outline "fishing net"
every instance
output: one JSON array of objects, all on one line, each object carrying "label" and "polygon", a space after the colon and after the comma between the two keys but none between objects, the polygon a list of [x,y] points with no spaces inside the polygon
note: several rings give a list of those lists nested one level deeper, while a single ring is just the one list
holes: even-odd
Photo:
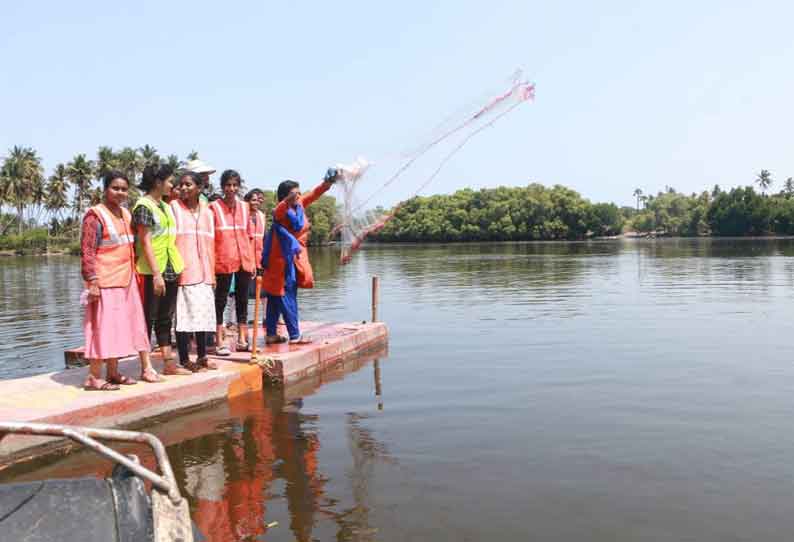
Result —
[{"label": "fishing net", "polygon": [[[426,135],[418,145],[394,156],[373,162],[359,156],[353,163],[336,165],[341,177],[336,183],[340,193],[341,203],[338,208],[337,225],[332,232],[332,236],[338,236],[341,249],[340,264],[348,263],[367,237],[380,231],[399,211],[404,202],[418,195],[436,179],[445,166],[472,138],[523,103],[534,99],[534,85],[525,79],[521,71],[517,71],[502,88],[473,101],[449,115]],[[402,202],[387,210],[372,206],[372,201],[389,187],[399,182],[403,196]]]}]

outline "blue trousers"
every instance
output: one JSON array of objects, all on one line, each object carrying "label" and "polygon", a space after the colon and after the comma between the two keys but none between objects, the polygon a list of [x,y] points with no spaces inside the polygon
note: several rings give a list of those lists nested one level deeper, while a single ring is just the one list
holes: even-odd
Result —
[{"label": "blue trousers", "polygon": [[277,326],[280,316],[283,316],[289,335],[290,339],[297,339],[300,335],[297,296],[297,285],[285,286],[285,296],[279,296],[267,295],[267,305],[265,319],[266,332],[268,336],[275,336],[277,333]]}]

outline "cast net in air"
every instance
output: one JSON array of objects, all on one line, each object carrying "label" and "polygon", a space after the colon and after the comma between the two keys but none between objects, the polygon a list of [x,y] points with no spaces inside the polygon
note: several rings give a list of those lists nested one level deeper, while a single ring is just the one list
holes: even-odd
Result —
[{"label": "cast net in air", "polygon": [[[351,163],[337,165],[340,176],[336,184],[340,193],[339,215],[332,235],[338,235],[341,248],[340,263],[348,263],[367,237],[381,231],[400,210],[404,202],[418,195],[435,180],[448,162],[465,147],[471,139],[522,104],[533,99],[535,86],[523,77],[522,72],[518,70],[503,89],[458,110],[434,128],[421,144],[397,156],[395,160],[371,162],[361,156]],[[373,205],[373,200],[398,181],[411,188],[402,192],[407,195],[402,201],[387,211]]]}]

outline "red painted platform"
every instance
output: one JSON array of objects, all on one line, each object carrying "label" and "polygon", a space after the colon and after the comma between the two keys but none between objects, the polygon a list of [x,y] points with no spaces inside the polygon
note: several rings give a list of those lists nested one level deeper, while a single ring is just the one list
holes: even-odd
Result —
[{"label": "red painted platform", "polygon": [[[122,386],[118,392],[85,391],[81,388],[88,370],[84,367],[18,379],[0,381],[0,421],[29,421],[101,427],[134,427],[142,425],[145,420],[166,415],[216,401],[228,400],[263,388],[263,381],[290,384],[317,373],[335,362],[384,347],[388,339],[387,327],[381,323],[320,323],[306,322],[301,324],[304,332],[316,341],[307,345],[272,345],[265,347],[261,338],[258,360],[252,361],[250,352],[233,353],[230,357],[214,357],[221,369],[187,376],[167,376],[164,383],[150,384],[141,382],[132,386]],[[38,453],[42,448],[59,444],[43,438],[6,435],[0,438],[0,463],[12,462]],[[140,368],[137,358],[120,361],[121,374],[138,378]],[[162,370],[162,362],[155,357],[154,364],[158,370]]]},{"label": "red painted platform", "polygon": [[[285,386],[273,387],[237,396],[228,400],[183,412],[175,416],[166,415],[146,424],[144,429],[157,437],[166,447],[203,436],[231,418],[238,418],[242,423],[247,417],[261,412],[263,402],[270,398],[275,398],[285,404],[297,398],[306,398],[318,392],[324,385],[344,379],[348,375],[370,366],[373,370],[373,400],[377,402],[378,408],[382,410],[382,396],[380,370],[381,360],[389,354],[385,345],[365,354],[349,357],[324,366],[309,377]],[[25,457],[16,462],[0,462],[0,483],[19,482],[57,478],[77,478],[92,475],[107,479],[115,465],[112,461],[98,460],[96,453],[77,444],[67,447],[61,447],[48,454],[36,455],[34,461],[24,461]],[[111,446],[122,454],[135,454],[144,465],[156,470],[156,461],[149,447],[140,444],[115,443]],[[66,451],[74,451],[66,457],[60,457]]]}]

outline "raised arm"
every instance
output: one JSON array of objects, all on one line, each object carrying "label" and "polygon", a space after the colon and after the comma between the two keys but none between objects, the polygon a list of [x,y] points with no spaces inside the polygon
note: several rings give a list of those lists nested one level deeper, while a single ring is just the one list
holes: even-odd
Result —
[{"label": "raised arm", "polygon": [[307,194],[301,196],[301,203],[304,208],[309,206],[323,195],[340,177],[341,172],[335,168],[329,168],[324,175],[323,182]]},{"label": "raised arm", "polygon": [[318,199],[326,192],[332,187],[332,183],[328,181],[324,181],[308,193],[301,196],[300,201],[304,208],[309,206]]}]

